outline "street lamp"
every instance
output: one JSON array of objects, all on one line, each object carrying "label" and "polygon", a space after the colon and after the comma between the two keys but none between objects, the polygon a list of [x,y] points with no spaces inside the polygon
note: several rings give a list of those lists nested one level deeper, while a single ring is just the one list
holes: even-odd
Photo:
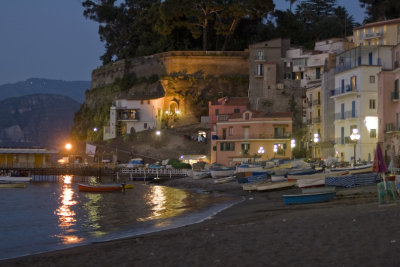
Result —
[{"label": "street lamp", "polygon": [[354,159],[353,163],[355,167],[356,164],[356,146],[357,142],[360,138],[360,133],[359,135],[358,130],[357,128],[353,128],[352,131],[352,135],[351,133],[350,138],[354,143]]},{"label": "street lamp", "polygon": [[258,154],[261,154],[261,158],[262,160],[262,156],[265,152],[264,148],[262,147],[264,146],[260,146],[258,150]]},{"label": "street lamp", "polygon": [[316,157],[316,146],[319,141],[319,135],[318,133],[314,133],[314,140],[313,138],[314,144],[314,160]]},{"label": "street lamp", "polygon": [[273,150],[275,154],[274,155],[274,159],[276,156],[276,154],[278,150],[278,145],[276,144],[274,144]]},{"label": "street lamp", "polygon": [[293,159],[293,150],[296,146],[296,141],[297,140],[293,139],[291,141],[292,157]]}]

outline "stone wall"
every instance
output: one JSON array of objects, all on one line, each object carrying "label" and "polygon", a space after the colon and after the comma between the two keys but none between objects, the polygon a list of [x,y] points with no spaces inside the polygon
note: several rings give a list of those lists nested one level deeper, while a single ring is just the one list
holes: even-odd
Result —
[{"label": "stone wall", "polygon": [[216,76],[241,74],[239,75],[249,75],[248,51],[232,51],[228,52],[214,51],[172,51],[148,56],[129,59],[117,61],[96,69],[92,73],[92,81],[91,88],[97,88],[111,84],[118,78],[134,73],[138,77],[148,77],[155,74],[159,76],[169,75],[175,73],[184,73],[188,74],[201,73],[205,76],[210,75]]}]

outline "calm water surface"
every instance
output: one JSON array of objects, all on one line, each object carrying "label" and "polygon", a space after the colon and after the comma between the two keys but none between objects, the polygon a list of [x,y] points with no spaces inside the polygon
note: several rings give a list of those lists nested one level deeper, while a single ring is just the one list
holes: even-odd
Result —
[{"label": "calm water surface", "polygon": [[60,182],[45,182],[28,184],[26,189],[14,188],[0,188],[0,259],[12,258],[24,255],[60,249],[72,246],[80,245],[142,234],[181,226],[201,221],[221,210],[237,202],[237,199],[219,195],[208,195],[156,185],[149,185],[142,182],[136,182],[133,189],[127,189],[125,193],[117,192],[91,193],[78,191],[77,184],[72,182],[72,176],[63,176]]}]

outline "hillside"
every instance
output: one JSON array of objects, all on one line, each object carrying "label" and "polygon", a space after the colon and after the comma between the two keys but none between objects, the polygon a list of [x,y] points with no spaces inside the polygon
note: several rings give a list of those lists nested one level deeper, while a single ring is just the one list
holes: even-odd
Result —
[{"label": "hillside", "polygon": [[36,94],[14,98],[9,98],[0,102],[0,147],[15,146],[22,147],[37,146],[58,147],[68,139],[69,133],[73,123],[73,118],[75,113],[79,108],[81,104],[67,96],[43,94]]},{"label": "hillside", "polygon": [[13,97],[18,97],[26,95],[37,94],[55,94],[67,96],[71,98],[80,103],[83,103],[85,100],[85,91],[90,88],[90,81],[68,81],[45,79],[36,78],[32,78],[20,82],[0,85],[0,100],[2,100]]}]

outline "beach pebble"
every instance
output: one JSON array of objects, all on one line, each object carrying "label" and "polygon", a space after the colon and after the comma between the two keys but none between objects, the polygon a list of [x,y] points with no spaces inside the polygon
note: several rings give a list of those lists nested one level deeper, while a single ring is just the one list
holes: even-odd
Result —
[{"label": "beach pebble", "polygon": [[390,243],[396,243],[396,240],[391,240]]},{"label": "beach pebble", "polygon": [[215,234],[213,233],[211,233],[211,237],[215,237]]},{"label": "beach pebble", "polygon": [[282,222],[286,222],[286,219],[282,219]]},{"label": "beach pebble", "polygon": [[356,219],[353,219],[353,222],[356,222]]},{"label": "beach pebble", "polygon": [[255,199],[252,197],[247,198],[250,200],[251,200]]}]

